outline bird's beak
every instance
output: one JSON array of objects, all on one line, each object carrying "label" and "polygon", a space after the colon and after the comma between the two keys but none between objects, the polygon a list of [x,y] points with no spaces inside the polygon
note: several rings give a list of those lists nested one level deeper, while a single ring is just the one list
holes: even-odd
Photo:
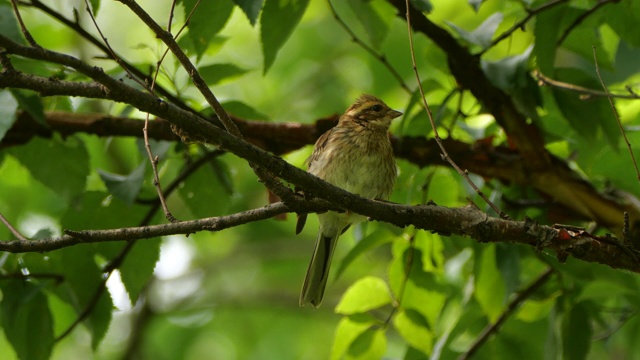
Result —
[{"label": "bird's beak", "polygon": [[402,115],[404,113],[395,110],[391,110],[386,114],[392,119],[396,118]]}]

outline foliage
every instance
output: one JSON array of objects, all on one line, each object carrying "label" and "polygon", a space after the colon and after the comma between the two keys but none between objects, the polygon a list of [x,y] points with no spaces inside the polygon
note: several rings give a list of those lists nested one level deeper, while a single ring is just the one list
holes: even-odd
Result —
[{"label": "foliage", "polygon": [[[640,106],[637,97],[640,5],[636,0],[474,1],[411,1],[415,64],[421,80],[414,78],[403,0],[313,2],[301,0],[181,1],[173,5],[168,1],[139,1],[144,10],[171,34],[250,142],[301,168],[322,125],[318,119],[342,112],[360,92],[375,94],[406,114],[393,127],[400,173],[392,201],[401,204],[461,208],[471,202],[489,216],[497,216],[475,190],[435,152],[410,145],[435,137],[416,84],[421,83],[437,128],[453,158],[487,197],[520,225],[561,223],[566,243],[587,233],[597,251],[608,246],[635,260],[631,265],[580,256],[578,239],[558,253],[540,236],[534,246],[520,245],[507,234],[465,232],[471,226],[454,217],[447,219],[460,232],[436,234],[410,222],[404,229],[381,222],[364,222],[341,236],[324,304],[318,309],[298,308],[298,293],[318,223],[311,214],[303,233],[295,237],[295,214],[280,219],[252,220],[227,229],[132,240],[125,237],[41,251],[0,252],[0,353],[3,359],[121,358],[186,359],[216,358],[341,359],[568,358],[640,358],[638,344],[640,281],[635,273],[639,268],[634,248],[621,240],[636,242],[640,192],[635,170],[616,120],[617,116],[634,152],[637,146]],[[64,62],[16,54],[5,41],[29,45],[9,0],[0,1],[0,213],[31,241],[89,236],[77,231],[128,228],[167,223],[154,186],[153,171],[141,132],[115,131],[116,117],[134,119],[138,130],[147,114],[131,97],[112,101],[113,89],[93,91],[102,75],[144,92],[153,81],[156,104],[170,104],[191,114],[220,115],[203,97],[168,47],[127,7],[128,2],[75,1],[74,6],[36,0],[17,2],[22,21],[40,47],[76,57],[90,66],[84,72]],[[150,145],[170,212],[179,220],[221,217],[265,206],[271,197],[242,154],[219,151],[217,139],[206,139],[211,145],[181,142],[167,131],[150,132]],[[17,72],[38,76],[41,81],[32,87],[9,82]],[[18,236],[2,226],[0,244],[7,244]],[[79,93],[60,94],[59,84],[78,86]],[[630,213],[630,226],[623,226],[623,212]],[[614,95],[612,107],[602,90]]]}]

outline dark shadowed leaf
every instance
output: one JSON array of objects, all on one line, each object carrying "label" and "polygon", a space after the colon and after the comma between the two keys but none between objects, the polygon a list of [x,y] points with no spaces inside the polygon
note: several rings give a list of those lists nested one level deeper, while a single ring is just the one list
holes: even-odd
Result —
[{"label": "dark shadowed leaf", "polygon": [[261,37],[264,59],[264,73],[266,73],[273,64],[279,51],[291,34],[299,22],[307,7],[309,0],[266,0],[261,18]]},{"label": "dark shadowed leaf", "polygon": [[122,175],[109,173],[98,168],[98,173],[111,194],[112,194],[123,201],[128,204],[132,204],[139,193],[143,183],[147,161],[142,161],[139,166],[127,175]]},{"label": "dark shadowed leaf", "polygon": [[257,19],[262,7],[264,0],[233,0],[242,10],[250,21],[251,25],[255,25]]}]

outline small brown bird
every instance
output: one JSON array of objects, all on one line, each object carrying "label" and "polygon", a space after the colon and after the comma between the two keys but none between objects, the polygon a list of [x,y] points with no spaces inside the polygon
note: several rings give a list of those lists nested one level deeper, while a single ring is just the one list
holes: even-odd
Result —
[{"label": "small brown bird", "polygon": [[[382,100],[370,95],[361,95],[346,111],[340,118],[336,126],[322,135],[314,145],[314,149],[308,161],[309,172],[336,186],[366,198],[387,200],[392,193],[397,175],[396,165],[388,131],[391,121],[403,113],[390,109]],[[328,212],[318,215],[320,224],[314,252],[306,274],[300,298],[300,306],[310,303],[315,307],[319,307],[322,301],[332,257],[338,238],[351,224],[364,220],[363,216],[348,212],[344,213]]]}]

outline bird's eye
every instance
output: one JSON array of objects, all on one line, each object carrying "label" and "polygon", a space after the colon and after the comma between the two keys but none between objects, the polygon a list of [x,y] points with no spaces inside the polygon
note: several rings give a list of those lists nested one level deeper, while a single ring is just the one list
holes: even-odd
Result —
[{"label": "bird's eye", "polygon": [[374,105],[370,107],[369,110],[376,112],[379,112],[384,108],[380,105]]}]

